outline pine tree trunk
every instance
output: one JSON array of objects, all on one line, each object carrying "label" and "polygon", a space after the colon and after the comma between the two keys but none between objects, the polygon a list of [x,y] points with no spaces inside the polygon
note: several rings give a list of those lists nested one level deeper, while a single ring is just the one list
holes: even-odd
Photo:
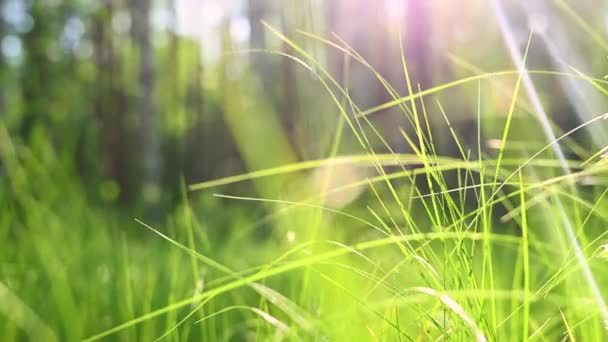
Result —
[{"label": "pine tree trunk", "polygon": [[130,7],[133,25],[131,30],[135,39],[139,54],[139,113],[141,125],[141,144],[142,164],[143,200],[153,205],[159,200],[159,185],[161,170],[160,146],[158,126],[158,120],[154,94],[155,86],[155,68],[154,51],[151,42],[150,16],[151,8],[151,0],[131,0]]}]

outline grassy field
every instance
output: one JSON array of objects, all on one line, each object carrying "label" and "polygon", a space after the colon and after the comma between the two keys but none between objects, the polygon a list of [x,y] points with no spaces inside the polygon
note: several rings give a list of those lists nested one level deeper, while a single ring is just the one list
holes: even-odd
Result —
[{"label": "grassy field", "polygon": [[[553,126],[554,137],[546,137],[523,72],[511,70],[476,75],[419,92],[409,80],[406,58],[402,67],[411,96],[400,98],[387,82],[383,84],[394,100],[377,109],[358,108],[346,89],[301,47],[269,26],[270,30],[294,49],[293,61],[312,71],[341,117],[330,154],[322,159],[286,163],[262,170],[255,167],[256,153],[246,157],[257,171],[199,184],[184,184],[178,206],[139,217],[99,200],[92,192],[111,196],[112,187],[102,183],[93,190],[77,181],[73,170],[62,165],[62,154],[48,149],[44,143],[23,146],[0,125],[0,270],[0,329],[2,341],[99,341],[182,341],[299,340],[322,341],[601,341],[607,338],[608,311],[602,295],[608,291],[607,250],[608,205],[603,151],[571,138],[586,128],[606,126],[606,115],[599,115],[566,133]],[[467,87],[477,108],[477,135],[467,143],[452,129],[449,110],[431,96],[454,87]],[[401,132],[412,153],[394,153],[368,118],[386,107],[398,108],[413,129]],[[488,89],[498,88],[497,80],[508,83],[509,102],[505,113],[492,113]],[[565,73],[533,70],[529,73],[540,77],[584,79],[605,95],[607,82],[575,72]],[[443,156],[436,151],[438,138],[455,146],[459,156]],[[444,136],[435,137],[429,123],[429,116],[441,117]],[[353,139],[360,153],[339,154],[344,139]],[[366,63],[354,51],[344,50],[353,63]],[[488,130],[496,136],[488,148]]]}]

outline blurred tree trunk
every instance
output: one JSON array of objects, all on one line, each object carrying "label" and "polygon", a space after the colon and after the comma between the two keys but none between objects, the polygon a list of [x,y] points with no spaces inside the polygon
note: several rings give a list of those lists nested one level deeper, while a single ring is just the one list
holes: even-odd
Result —
[{"label": "blurred tree trunk", "polygon": [[[4,54],[0,53],[0,82],[3,84],[8,84],[7,79],[9,71],[7,65]],[[6,107],[5,100],[7,91],[4,87],[0,89],[0,124],[4,124],[3,119],[5,111],[5,105]],[[0,20],[0,36],[4,37],[7,32],[7,26],[4,20]],[[4,0],[0,0],[0,6],[4,9]]]},{"label": "blurred tree trunk", "polygon": [[[169,98],[163,110],[169,116],[182,111],[184,106],[184,102],[181,73],[181,44],[179,35],[177,33],[178,17],[176,0],[167,0],[167,10],[170,15],[172,27],[169,27],[167,33],[170,37],[169,48],[163,62],[164,68],[170,75],[167,85],[162,89],[167,89],[166,92],[170,94]],[[176,184],[175,188],[179,188],[180,179],[187,170],[187,159],[185,155],[189,144],[179,135],[169,137],[171,138],[163,146],[163,165],[170,165],[173,167],[164,167],[162,176],[165,183]]]},{"label": "blurred tree trunk", "polygon": [[[266,33],[265,28],[261,25],[260,21],[263,20],[268,13],[268,4],[266,0],[249,0],[248,14],[251,25],[250,46],[253,49],[266,49]],[[265,91],[268,95],[274,97],[274,89],[272,75],[275,74],[272,64],[267,54],[259,53],[253,53],[251,56],[251,63],[258,76],[261,80]]]},{"label": "blurred tree trunk", "polygon": [[203,67],[200,52],[196,55],[200,58],[197,58],[196,70],[191,88],[192,95],[191,99],[194,110],[194,115],[193,126],[189,131],[187,136],[188,142],[188,156],[186,156],[188,163],[187,167],[189,178],[198,180],[203,179],[208,179],[210,171],[208,164],[210,158],[206,147],[205,122],[204,98],[203,89]]},{"label": "blurred tree trunk", "polygon": [[[384,0],[373,3],[363,0],[338,0],[329,2],[328,15],[328,31],[337,35],[339,39],[332,37],[339,45],[343,45],[340,39],[360,55],[380,74],[390,82],[392,86],[399,90],[404,88],[403,73],[400,68],[401,64],[398,58],[398,41],[391,41],[392,36],[389,31],[384,8],[385,4]],[[350,63],[345,71],[344,59],[344,52],[331,48],[329,53],[332,72],[338,80],[349,79],[349,94],[354,101],[363,110],[392,100],[391,95],[368,68],[357,62]],[[403,144],[403,139],[398,128],[402,125],[403,115],[395,109],[383,111],[370,117],[370,121],[381,133],[392,148]],[[379,144],[373,147],[380,150],[386,150],[385,146]],[[353,135],[346,130],[348,137]],[[358,20],[351,20],[357,16]]]},{"label": "blurred tree trunk", "polygon": [[[413,92],[418,92],[418,84],[422,88],[428,88],[432,83],[433,70],[432,51],[432,24],[430,14],[430,5],[428,1],[414,0],[401,0],[405,12],[387,14],[389,3],[383,0],[372,3],[364,0],[335,0],[328,3],[328,32],[334,32],[369,63],[378,73],[384,77],[401,96],[406,96],[408,92],[401,61],[399,42],[402,38]],[[349,92],[354,101],[363,109],[379,105],[391,101],[392,96],[367,68],[354,61],[346,71],[351,81]],[[400,131],[400,127],[411,133],[413,129],[396,106],[395,107],[370,116],[370,120],[376,126],[393,150],[400,152],[411,151]],[[344,72],[344,53],[330,48],[330,61],[333,75],[342,80]],[[401,21],[402,37],[398,36],[397,21]],[[420,116],[423,111],[418,100],[416,104]],[[380,145],[375,147],[384,151],[384,146]]]},{"label": "blurred tree trunk", "polygon": [[49,24],[50,19],[43,2],[36,1],[31,4],[30,14],[35,21],[35,24],[31,30],[23,35],[23,45],[25,56],[23,69],[27,75],[23,77],[21,86],[24,105],[24,110],[21,124],[20,135],[28,139],[36,122],[48,117],[48,112],[51,108],[50,94],[52,93],[47,87],[49,81],[54,80],[54,76],[51,71],[52,63],[48,57],[53,39],[49,36],[53,33]]},{"label": "blurred tree trunk", "polygon": [[432,80],[431,60],[432,54],[431,48],[432,44],[431,36],[432,32],[430,12],[428,1],[412,0],[405,0],[407,12],[406,17],[405,45],[406,54],[410,75],[414,89],[417,93],[417,84],[423,89],[430,87]]},{"label": "blurred tree trunk", "polygon": [[129,151],[128,136],[125,125],[126,105],[126,97],[122,88],[119,76],[122,72],[121,67],[114,48],[111,21],[114,10],[113,0],[106,0],[94,17],[93,24],[94,57],[96,66],[96,91],[94,109],[99,129],[99,145],[104,176],[114,180],[120,189],[120,198],[123,202],[131,199],[132,191],[128,169]]},{"label": "blurred tree trunk", "polygon": [[[281,113],[281,118],[291,144],[297,152],[299,147],[296,140],[297,140],[296,124],[299,114],[298,82],[296,70],[296,64],[293,60],[286,58],[281,59],[283,74],[283,93],[281,97],[280,109]],[[292,37],[294,32],[293,27],[288,21],[286,14],[282,12],[282,20],[285,33],[288,37]],[[282,51],[290,55],[295,55],[294,50],[287,44],[283,42]],[[265,56],[267,59],[271,56]]]},{"label": "blurred tree trunk", "polygon": [[151,4],[150,0],[130,0],[130,9],[132,20],[132,34],[138,49],[139,57],[139,114],[141,127],[142,179],[144,201],[153,204],[159,200],[159,185],[161,170],[160,147],[157,112],[154,93],[155,85],[154,51],[152,47],[150,21]]},{"label": "blurred tree trunk", "polygon": [[[429,87],[431,83],[431,59],[432,55],[431,50],[431,23],[430,19],[429,6],[427,1],[412,0],[405,0],[405,32],[403,38],[403,44],[409,77],[413,93],[417,93],[421,89],[425,89]],[[413,105],[416,108],[412,108],[411,103],[406,104],[413,111],[412,115],[417,115],[422,125],[424,118],[422,102],[427,99],[422,98],[416,100]],[[412,127],[406,131],[411,136],[415,136],[416,132],[416,128]],[[417,142],[419,139],[412,139]],[[422,184],[427,183],[424,180]],[[401,82],[405,83],[405,79]]]}]

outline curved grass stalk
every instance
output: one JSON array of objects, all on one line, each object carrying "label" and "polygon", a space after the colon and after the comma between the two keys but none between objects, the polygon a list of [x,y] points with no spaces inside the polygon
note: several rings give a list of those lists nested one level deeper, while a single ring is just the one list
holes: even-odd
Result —
[{"label": "curved grass stalk", "polygon": [[233,305],[220,310],[214,313],[207,315],[200,319],[194,323],[200,323],[206,320],[230,311],[239,310],[247,310],[252,312],[259,316],[267,322],[278,329],[281,332],[285,333],[289,331],[289,327],[284,323],[275,317],[264,311],[257,308],[243,305]]},{"label": "curved grass stalk", "polygon": [[417,291],[428,295],[436,298],[441,301],[444,305],[450,309],[466,323],[475,335],[476,341],[481,342],[486,342],[487,340],[484,334],[474,321],[458,303],[451,297],[444,293],[442,293],[433,289],[424,287],[417,287],[412,289],[413,291]]},{"label": "curved grass stalk", "polygon": [[[359,252],[391,245],[404,241],[413,242],[418,242],[430,240],[437,240],[458,239],[462,238],[474,241],[479,241],[484,238],[484,234],[463,232],[462,233],[442,232],[435,232],[433,233],[420,233],[403,236],[386,238],[359,243],[348,248],[343,248],[300,259],[260,272],[233,281],[208,290],[196,296],[190,297],[158,309],[140,316],[107,330],[82,340],[85,341],[95,341],[114,334],[149,320],[155,317],[168,313],[208,298],[212,298],[227,292],[270,277],[285,273],[290,271],[349,254],[354,250]],[[495,241],[519,244],[519,238],[506,235],[494,234],[489,237]]]}]

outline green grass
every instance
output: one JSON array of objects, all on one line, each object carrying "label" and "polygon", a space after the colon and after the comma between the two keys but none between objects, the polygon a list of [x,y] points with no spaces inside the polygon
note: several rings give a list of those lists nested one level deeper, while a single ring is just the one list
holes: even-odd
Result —
[{"label": "green grass", "polygon": [[[47,156],[54,151],[40,151],[19,143],[0,125],[0,155],[3,167],[0,192],[0,326],[2,341],[32,340],[213,341],[233,340],[390,341],[481,341],[564,340],[601,341],[607,337],[606,324],[561,226],[568,220],[574,227],[586,260],[602,292],[608,291],[604,248],[608,221],[605,185],[606,167],[596,150],[578,148],[570,135],[590,125],[606,125],[600,116],[548,142],[532,132],[539,130],[527,103],[518,93],[521,75],[512,71],[480,74],[417,92],[409,77],[406,56],[402,53],[404,78],[412,96],[401,97],[363,58],[345,44],[306,33],[302,37],[340,49],[352,61],[368,67],[394,100],[370,109],[359,109],[345,85],[349,80],[336,81],[324,67],[294,41],[268,26],[271,32],[294,49],[297,56],[282,55],[311,70],[336,108],[340,128],[325,158],[287,164],[199,184],[184,185],[180,203],[155,223],[115,210],[111,205],[95,200],[69,171]],[[446,89],[474,84],[478,127],[476,144],[468,147],[451,126],[449,108],[428,98]],[[402,136],[412,153],[396,154],[367,116],[386,108],[397,108],[403,115]],[[510,105],[505,117],[492,112],[483,95],[498,77],[514,81]],[[431,125],[440,125],[458,147],[459,157],[439,156]],[[564,175],[550,150],[557,142],[581,159],[566,161],[574,172]],[[498,153],[484,148],[482,124],[501,133]],[[580,74],[534,71],[547,77],[579,77],[602,89],[607,82]],[[239,183],[254,181],[263,197],[249,192],[229,194]],[[361,152],[347,155],[338,152],[349,134]],[[342,185],[334,182],[348,171],[369,170]],[[311,173],[329,167],[318,185],[311,186]],[[333,202],[338,196],[354,191],[356,200]],[[248,155],[254,164],[257,155]]]}]

